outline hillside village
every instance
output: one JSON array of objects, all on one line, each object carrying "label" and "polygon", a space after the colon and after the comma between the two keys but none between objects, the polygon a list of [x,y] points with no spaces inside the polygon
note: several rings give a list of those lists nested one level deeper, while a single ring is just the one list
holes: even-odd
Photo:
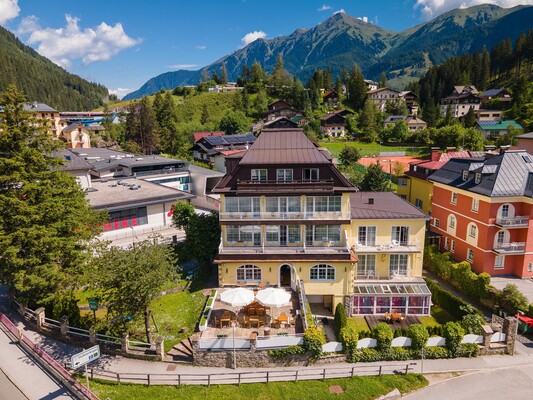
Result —
[{"label": "hillside village", "polygon": [[[0,323],[17,335],[10,323],[14,315],[38,334],[74,346],[99,346],[99,352],[168,365],[167,372],[182,368],[229,368],[247,375],[249,369],[319,366],[342,363],[356,367],[394,360],[407,372],[416,369],[408,362],[425,359],[438,360],[484,356],[511,357],[533,342],[533,243],[528,232],[533,216],[533,110],[532,57],[533,29],[510,43],[508,39],[472,54],[451,58],[400,90],[389,84],[390,71],[381,72],[379,82],[368,78],[357,65],[334,74],[331,68],[314,69],[305,83],[287,71],[281,54],[269,73],[259,62],[243,66],[236,80],[230,82],[226,65],[204,70],[197,84],[162,89],[134,100],[105,99],[100,109],[59,110],[37,98],[28,98],[13,84],[3,92],[0,104],[0,200],[3,207],[0,254],[4,261],[0,281],[9,291],[9,311],[0,311]],[[120,381],[120,373],[104,366],[91,370],[91,378]],[[123,371],[124,382],[135,380]]]}]

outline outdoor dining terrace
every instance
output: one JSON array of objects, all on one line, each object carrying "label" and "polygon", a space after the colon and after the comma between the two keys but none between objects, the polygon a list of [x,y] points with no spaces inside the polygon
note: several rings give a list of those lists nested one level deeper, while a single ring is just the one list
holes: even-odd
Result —
[{"label": "outdoor dining terrace", "polygon": [[291,289],[275,289],[287,292],[289,301],[283,305],[277,306],[268,306],[261,303],[254,298],[260,289],[241,289],[250,291],[254,293],[253,301],[247,305],[237,306],[226,303],[221,300],[224,292],[235,288],[220,288],[216,290],[219,294],[213,304],[212,311],[206,328],[202,333],[202,339],[217,338],[232,338],[234,334],[236,338],[249,338],[253,332],[259,337],[266,336],[292,336],[303,333],[303,324],[297,294]]}]

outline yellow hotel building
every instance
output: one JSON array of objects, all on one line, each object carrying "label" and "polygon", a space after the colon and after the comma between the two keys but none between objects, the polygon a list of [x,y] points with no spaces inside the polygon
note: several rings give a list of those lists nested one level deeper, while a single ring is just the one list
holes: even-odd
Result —
[{"label": "yellow hotel building", "polygon": [[421,276],[426,214],[391,192],[378,193],[358,192],[333,164],[329,152],[321,150],[305,136],[302,129],[289,129],[265,129],[242,158],[230,161],[226,175],[212,192],[220,194],[220,221],[222,234],[219,252],[215,261],[218,265],[219,286],[261,285],[297,288],[303,285],[309,302],[332,310],[341,302],[349,315],[380,314],[393,311],[419,315],[429,315],[430,293]]}]

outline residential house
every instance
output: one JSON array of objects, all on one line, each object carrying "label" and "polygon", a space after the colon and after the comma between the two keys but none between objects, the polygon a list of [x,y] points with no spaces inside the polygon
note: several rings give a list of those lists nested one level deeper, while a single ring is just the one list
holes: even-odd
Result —
[{"label": "residential house", "polygon": [[421,315],[429,315],[430,294],[421,277],[425,225],[426,215],[392,193],[357,193],[355,188],[335,167],[329,154],[321,150],[305,136],[302,129],[266,129],[241,159],[235,160],[234,166],[212,191],[220,195],[221,242],[217,258],[219,286],[250,285],[270,285],[303,289],[312,307],[316,305],[333,310],[337,304],[344,304],[348,315],[381,314],[394,310]]},{"label": "residential house", "polygon": [[504,111],[500,110],[495,110],[479,109],[477,113],[476,112],[476,117],[477,121],[500,121],[503,119]]},{"label": "residential house", "polygon": [[194,159],[199,161],[212,162],[212,157],[218,154],[222,151],[233,150],[243,150],[248,148],[257,139],[251,132],[246,134],[227,135],[217,136],[206,136],[199,139],[192,147]]},{"label": "residential house", "polygon": [[192,132],[194,144],[196,142],[204,137],[209,136],[217,136],[219,137],[224,135],[224,132],[220,131],[211,131],[207,132]]},{"label": "residential house", "polygon": [[321,132],[325,135],[332,137],[344,137],[346,130],[346,123],[345,110],[338,110],[340,111],[330,113],[320,119]]},{"label": "residential house", "polygon": [[308,119],[301,115],[299,115],[292,118],[291,121],[297,123],[298,127],[302,127],[309,124],[310,122]]},{"label": "residential house", "polygon": [[469,158],[474,155],[482,155],[482,153],[473,153],[469,151],[450,151],[441,153],[439,149],[432,149],[429,159],[414,161],[409,164],[409,170],[405,172],[403,176],[398,179],[397,194],[426,213],[432,216],[433,183],[428,179],[431,175],[445,165],[451,158]]},{"label": "residential house", "polygon": [[[44,103],[38,102],[34,102],[32,103],[28,103],[23,105],[23,110],[30,113],[34,117],[43,121],[48,130],[48,134],[49,134],[55,138],[57,138],[60,130],[59,127],[60,118],[59,111],[51,107]],[[0,106],[0,116],[3,112],[3,108],[4,107]]]},{"label": "residential house", "polygon": [[275,119],[265,123],[262,129],[278,129],[293,128],[297,128],[299,127],[298,123],[293,121],[293,120],[286,117],[279,117]]},{"label": "residential house", "polygon": [[376,90],[379,88],[379,84],[377,82],[370,80],[365,79],[364,81],[367,87],[367,90],[370,91]]},{"label": "residential house", "polygon": [[476,129],[480,131],[485,139],[493,139],[505,135],[509,133],[509,129],[512,129],[514,132],[522,130],[522,126],[513,120],[505,120],[501,121],[476,121]]},{"label": "residential house", "polygon": [[72,123],[64,128],[62,128],[59,134],[59,139],[65,141],[68,147],[73,148],[91,148],[91,137],[100,134],[106,130],[102,125],[94,123],[95,124],[88,125],[81,123]]},{"label": "residential house", "polygon": [[408,109],[410,114],[416,115],[418,110],[417,100],[417,96],[413,92],[407,91],[401,91],[387,87],[381,88],[368,91],[368,97],[377,107],[380,112],[384,112],[386,108],[387,103],[393,101],[404,101]]},{"label": "residential house", "polygon": [[213,164],[214,169],[224,174],[228,172],[227,169],[228,162],[227,161],[228,158],[242,158],[246,152],[246,148],[241,150],[228,150],[222,151],[216,155],[212,156]]},{"label": "residential house", "polygon": [[410,131],[414,131],[428,128],[427,127],[427,123],[421,119],[414,116],[396,116],[392,115],[392,116],[387,117],[383,124],[384,128],[393,127],[401,120],[405,121]]},{"label": "residential house", "polygon": [[521,135],[517,136],[518,142],[518,148],[526,150],[528,153],[533,154],[533,132],[528,132],[530,133],[525,133]]},{"label": "residential house", "polygon": [[479,92],[475,87],[470,85],[471,86],[455,86],[453,92],[448,97],[441,99],[440,108],[441,116],[445,118],[449,107],[452,118],[459,118],[465,116],[472,107],[477,114],[480,107],[480,99],[477,95]]},{"label": "residential house", "polygon": [[496,156],[492,155],[482,158],[452,159],[428,178],[433,182],[433,197],[431,230],[441,236],[440,249],[452,253],[454,259],[461,261],[468,261],[476,273],[485,272],[491,275],[507,275],[512,274],[520,278],[533,277],[533,229],[529,230],[533,207],[533,156],[524,150],[507,150]]},{"label": "residential house", "polygon": [[498,108],[502,109],[506,109],[510,107],[512,99],[511,93],[507,89],[503,88],[499,88],[497,89],[490,89],[486,91],[479,95],[480,101],[482,107],[486,107],[491,102],[497,101],[499,104]]},{"label": "residential house", "polygon": [[268,105],[268,110],[264,114],[265,118],[267,122],[274,120],[280,117],[287,117],[289,120],[299,115],[303,115],[303,112],[295,109],[289,103],[284,100],[276,100]]},{"label": "residential house", "polygon": [[337,107],[339,103],[340,99],[340,97],[338,93],[334,90],[327,90],[322,97],[323,102],[324,104],[329,106],[330,107]]}]

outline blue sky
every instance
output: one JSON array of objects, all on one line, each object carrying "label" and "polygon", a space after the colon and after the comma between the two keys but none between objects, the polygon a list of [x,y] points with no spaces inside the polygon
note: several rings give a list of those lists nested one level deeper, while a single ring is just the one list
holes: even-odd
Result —
[{"label": "blue sky", "polygon": [[296,28],[310,28],[330,17],[333,13],[342,10],[351,16],[363,18],[388,30],[399,31],[421,23],[453,8],[489,2],[506,7],[522,4],[533,4],[533,0],[364,0],[339,1],[289,0],[204,0],[200,1],[156,0],[149,1],[131,0],[90,0],[0,0],[0,24],[14,33],[24,42],[69,71],[92,81],[99,82],[122,95],[139,87],[149,79],[161,73],[179,69],[198,69],[243,46],[245,41],[260,37],[272,38],[292,33]]}]

